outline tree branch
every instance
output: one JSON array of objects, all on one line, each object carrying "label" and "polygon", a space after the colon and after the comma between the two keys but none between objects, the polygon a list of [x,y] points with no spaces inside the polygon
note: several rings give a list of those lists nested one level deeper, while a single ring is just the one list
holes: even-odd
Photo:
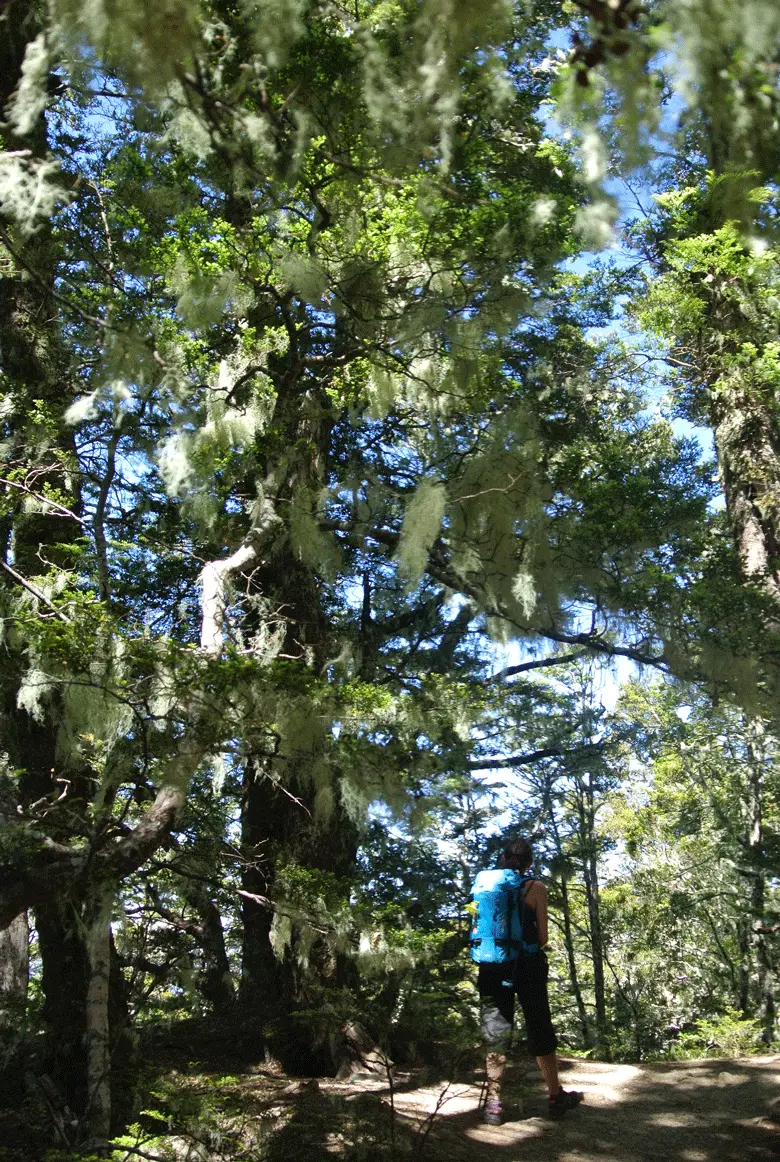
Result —
[{"label": "tree branch", "polygon": [[535,628],[531,631],[550,640],[564,644],[581,645],[590,650],[601,653],[611,657],[625,657],[636,662],[641,665],[650,665],[668,672],[669,662],[663,654],[655,655],[645,653],[633,647],[616,645],[605,640],[602,634],[596,632],[573,634],[564,634],[547,628]]},{"label": "tree branch", "polygon": [[17,489],[27,495],[40,502],[44,507],[44,511],[49,510],[55,515],[75,520],[84,526],[87,522],[65,506],[42,494],[36,492],[21,482],[2,477],[0,477],[0,484]]},{"label": "tree branch", "polygon": [[575,661],[586,656],[586,651],[582,650],[571,654],[552,656],[546,658],[530,661],[507,667],[484,679],[485,683],[499,681],[527,671],[560,665]]},{"label": "tree branch", "polygon": [[512,756],[489,756],[484,759],[470,761],[466,764],[467,770],[477,770],[499,768],[515,768],[553,757],[573,757],[595,752],[601,749],[598,743],[577,748],[566,750],[555,747],[542,749],[524,754]]},{"label": "tree branch", "polygon": [[261,551],[272,538],[281,521],[270,498],[262,496],[258,502],[252,525],[240,547],[225,560],[208,562],[201,573],[202,598],[201,648],[211,657],[218,657],[223,643],[223,632],[222,627],[226,606],[226,591],[230,576],[258,562]]},{"label": "tree branch", "polygon": [[[670,671],[669,660],[662,654],[646,653],[634,647],[616,645],[606,640],[602,634],[594,630],[587,633],[567,634],[559,632],[550,627],[521,624],[505,612],[493,597],[488,599],[480,586],[464,579],[452,571],[446,559],[446,545],[439,540],[431,552],[426,571],[431,578],[451,590],[472,598],[477,606],[493,616],[501,618],[517,629],[525,636],[536,636],[562,644],[581,646],[585,650],[611,657],[625,657],[641,665],[649,665],[666,672]],[[397,546],[400,534],[388,529],[372,529],[359,536],[339,522],[321,521],[320,527],[344,534],[351,544],[360,544],[366,540],[373,540],[392,548]]]},{"label": "tree branch", "polygon": [[108,549],[105,531],[105,520],[109,494],[115,477],[116,469],[116,455],[121,435],[117,416],[114,421],[114,426],[107,448],[106,469],[101,483],[92,523],[93,533],[96,549],[100,594],[102,600],[108,605],[111,600],[111,580],[108,562]]},{"label": "tree branch", "polygon": [[100,855],[109,871],[118,876],[126,875],[142,866],[172,830],[185,803],[188,783],[206,753],[206,747],[190,752],[188,763],[182,761],[185,756],[180,755],[172,761],[165,780],[151,805],[135,828]]},{"label": "tree branch", "polygon": [[[450,588],[471,597],[492,615],[504,619],[527,636],[537,636],[563,644],[574,645],[611,657],[625,657],[642,665],[650,665],[665,671],[669,669],[668,661],[663,654],[655,655],[642,652],[630,646],[619,646],[607,641],[600,632],[592,631],[587,633],[567,634],[559,632],[550,627],[520,624],[499,607],[494,597],[487,603],[479,585],[465,581],[453,573],[434,547],[427,570],[429,576]],[[387,544],[388,536],[397,538],[397,534],[380,533],[370,535]]]},{"label": "tree branch", "polygon": [[0,558],[0,566],[20,585],[33,595],[39,601],[52,611],[54,615],[66,624],[70,624],[70,619],[48,599],[44,593],[4,561]]}]

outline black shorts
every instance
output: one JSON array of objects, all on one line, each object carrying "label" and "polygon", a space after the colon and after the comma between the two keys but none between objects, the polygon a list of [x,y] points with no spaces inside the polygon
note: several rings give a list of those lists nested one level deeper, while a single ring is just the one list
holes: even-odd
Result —
[{"label": "black shorts", "polygon": [[478,988],[481,1004],[481,1027],[486,1046],[492,1050],[506,1049],[510,1043],[513,1026],[516,995],[522,1007],[529,1049],[533,1056],[544,1056],[555,1051],[558,1044],[550,1013],[547,985],[549,967],[545,954],[541,952],[533,956],[523,957],[515,964],[479,964],[478,969]]}]

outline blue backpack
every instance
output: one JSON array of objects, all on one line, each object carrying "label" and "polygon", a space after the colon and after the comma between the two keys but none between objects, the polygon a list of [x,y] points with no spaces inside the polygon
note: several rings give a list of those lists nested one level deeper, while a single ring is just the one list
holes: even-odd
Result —
[{"label": "blue backpack", "polygon": [[535,878],[510,869],[480,871],[475,878],[468,910],[472,917],[470,940],[471,959],[476,963],[503,963],[517,960],[521,955],[536,955],[540,947],[538,942],[531,944],[523,939],[523,915],[525,908],[522,892],[523,885]]}]

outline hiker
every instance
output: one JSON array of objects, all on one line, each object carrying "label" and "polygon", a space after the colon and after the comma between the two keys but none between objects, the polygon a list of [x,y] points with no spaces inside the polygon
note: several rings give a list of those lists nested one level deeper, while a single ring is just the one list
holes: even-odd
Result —
[{"label": "hiker", "polygon": [[478,987],[481,1009],[481,1026],[486,1048],[487,1091],[484,1120],[489,1125],[500,1125],[502,1121],[501,1085],[512,1035],[516,994],[523,1011],[529,1048],[536,1059],[548,1089],[548,1110],[551,1117],[560,1117],[580,1103],[583,1093],[565,1091],[560,1085],[556,1052],[557,1041],[551,1018],[547,988],[548,964],[544,949],[548,942],[547,889],[529,873],[533,858],[530,843],[521,838],[509,841],[504,848],[498,870],[479,873],[475,880],[469,909],[473,915],[471,946],[472,957],[478,964]]}]

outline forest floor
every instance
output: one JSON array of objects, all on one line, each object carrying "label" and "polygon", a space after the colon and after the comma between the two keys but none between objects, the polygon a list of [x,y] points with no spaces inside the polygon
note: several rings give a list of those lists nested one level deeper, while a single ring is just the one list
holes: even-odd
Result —
[{"label": "forest floor", "polygon": [[[136,1142],[142,1156],[204,1162],[251,1158],[271,1162],[451,1162],[713,1162],[759,1162],[780,1157],[780,1126],[769,1114],[780,1093],[780,1056],[737,1059],[715,1059],[644,1065],[610,1064],[576,1059],[562,1061],[561,1077],[565,1087],[584,1091],[584,1104],[558,1122],[545,1118],[546,1100],[538,1073],[531,1062],[509,1069],[504,1094],[508,1117],[502,1127],[485,1127],[480,1120],[481,1085],[465,1082],[431,1082],[416,1074],[398,1074],[391,1087],[383,1080],[366,1076],[343,1082],[330,1079],[292,1079],[261,1066],[243,1074],[223,1077],[194,1070],[170,1074],[156,1095],[166,1106],[174,1093],[177,1107],[167,1133],[157,1138],[162,1126],[147,1122],[147,1131]],[[187,1093],[194,1118],[185,1116]],[[131,1148],[127,1161],[140,1155]]]},{"label": "forest floor", "polygon": [[[753,1162],[780,1157],[780,1126],[768,1117],[772,1101],[780,1095],[780,1056],[734,1060],[710,1060],[636,1066],[573,1060],[562,1062],[561,1078],[566,1088],[584,1091],[583,1105],[557,1122],[545,1117],[546,1098],[538,1075],[530,1070],[508,1086],[507,1097],[516,1097],[504,1125],[496,1128],[479,1124],[479,1088],[452,1085],[430,1134],[436,1140],[429,1157],[457,1162],[511,1162],[527,1159],[537,1162],[693,1162]],[[407,1118],[433,1108],[435,1087],[399,1095],[395,1107]]]}]

